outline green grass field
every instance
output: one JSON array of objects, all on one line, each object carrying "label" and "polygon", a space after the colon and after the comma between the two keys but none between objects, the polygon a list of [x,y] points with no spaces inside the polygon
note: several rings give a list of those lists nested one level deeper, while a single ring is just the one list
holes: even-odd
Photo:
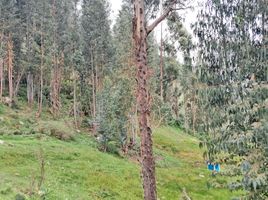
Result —
[{"label": "green grass field", "polygon": [[[2,133],[6,125],[2,123],[0,140],[4,141],[4,144],[0,145],[0,200],[15,200],[16,194],[21,194],[28,199],[65,200],[99,200],[103,199],[114,200],[141,200],[143,196],[139,171],[140,171],[138,163],[133,159],[116,156],[98,151],[94,139],[86,134],[76,134],[73,141],[66,142],[38,133],[26,135],[12,135]],[[227,182],[226,178],[221,176],[212,177],[206,169],[202,155],[202,151],[198,146],[198,140],[193,137],[188,135],[177,129],[169,127],[162,127],[154,131],[154,150],[156,159],[158,196],[160,200],[179,200],[184,187],[192,200],[228,200],[238,196],[242,191],[233,193],[223,187]],[[45,180],[38,192],[37,185],[40,178],[40,152],[43,152],[45,164]],[[8,123],[14,125],[15,122],[5,115],[1,114],[3,121],[11,121]],[[63,122],[58,122],[60,127],[64,127]],[[25,126],[26,122],[19,125],[20,126]],[[53,126],[58,126],[55,121]],[[46,124],[45,120],[40,124]],[[30,196],[31,191],[33,191],[33,195]],[[48,124],[53,123],[48,120]],[[17,127],[19,130],[23,127]]]}]

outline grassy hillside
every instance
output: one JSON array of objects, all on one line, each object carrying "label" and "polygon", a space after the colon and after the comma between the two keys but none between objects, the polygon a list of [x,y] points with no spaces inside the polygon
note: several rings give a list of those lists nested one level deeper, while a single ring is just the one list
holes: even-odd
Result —
[{"label": "grassy hillside", "polygon": [[[14,200],[17,194],[21,194],[30,199],[65,200],[99,200],[103,199],[116,200],[142,200],[142,190],[140,182],[139,167],[138,163],[133,159],[121,158],[117,156],[104,153],[98,151],[93,138],[85,134],[79,134],[63,121],[52,121],[48,119],[44,119],[39,121],[34,121],[34,113],[28,112],[20,114],[2,107],[0,110],[0,139],[5,143],[0,145],[0,200]],[[226,189],[220,188],[227,183],[226,179],[220,176],[213,178],[207,170],[202,157],[202,153],[198,147],[198,140],[188,135],[177,129],[169,127],[162,127],[154,131],[154,150],[156,155],[158,195],[160,200],[178,200],[181,195],[182,188],[185,188],[189,196],[194,200],[227,200],[239,195],[236,193],[232,193]],[[46,135],[46,130],[51,126],[71,133],[74,140],[66,141],[65,142]],[[38,192],[36,188],[40,179],[41,163],[42,157],[44,157],[45,167],[44,182]],[[28,135],[11,135],[12,129],[19,131],[23,130]],[[34,193],[30,198],[29,196],[32,190]]]}]

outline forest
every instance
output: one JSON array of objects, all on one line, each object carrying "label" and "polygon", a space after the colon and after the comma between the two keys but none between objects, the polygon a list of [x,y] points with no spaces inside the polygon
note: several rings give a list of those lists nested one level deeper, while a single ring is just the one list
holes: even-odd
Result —
[{"label": "forest", "polygon": [[[268,200],[268,0],[96,0],[0,0],[0,200],[141,200]],[[114,5],[120,5],[118,13],[114,9]]]}]

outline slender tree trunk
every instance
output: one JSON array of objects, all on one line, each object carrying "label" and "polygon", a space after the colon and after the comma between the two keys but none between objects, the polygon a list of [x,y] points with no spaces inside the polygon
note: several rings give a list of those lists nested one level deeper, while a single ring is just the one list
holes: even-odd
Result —
[{"label": "slender tree trunk", "polygon": [[[97,69],[97,67],[95,67],[94,58],[94,53],[92,49],[91,52],[91,63],[92,71],[91,75],[92,81],[92,116],[95,121],[96,117],[96,98],[97,82],[97,74],[95,74],[95,73]],[[96,133],[96,128],[97,130],[96,124],[94,121],[93,126],[93,133]]]},{"label": "slender tree trunk", "polygon": [[41,56],[40,71],[40,91],[38,103],[38,117],[40,117],[42,113],[43,96],[43,74],[44,58],[44,50],[43,37],[43,33],[41,33]]},{"label": "slender tree trunk", "polygon": [[11,36],[10,35],[8,40],[7,47],[7,54],[8,52],[7,56],[8,72],[9,88],[9,92],[10,104],[9,106],[11,107],[13,99],[13,60],[14,56],[13,51],[13,44]]},{"label": "slender tree trunk", "polygon": [[139,124],[141,139],[141,170],[143,181],[144,199],[149,200],[156,200],[157,198],[156,186],[155,169],[155,164],[153,156],[152,130],[149,126],[149,117],[150,113],[149,102],[149,95],[147,83],[148,76],[147,59],[147,35],[145,19],[145,12],[144,1],[140,0],[134,0],[134,8],[133,31],[133,35],[135,42],[135,58],[137,69],[137,100],[139,116]]},{"label": "slender tree trunk", "polygon": [[64,57],[63,52],[60,59],[58,59],[55,55],[54,58],[54,66],[52,71],[51,88],[51,98],[52,114],[55,116],[57,116],[59,112],[61,105],[60,98],[61,80],[61,71],[63,67],[64,63]]},{"label": "slender tree trunk", "polygon": [[[95,117],[97,114],[97,102],[96,95],[98,94],[99,88],[99,82],[100,74],[98,66],[99,63],[95,62],[93,65],[95,68]],[[94,61],[94,51],[93,53],[93,63]]]},{"label": "slender tree trunk", "polygon": [[27,77],[27,91],[28,105],[31,109],[32,108],[34,99],[32,98],[34,98],[34,94],[32,93],[34,93],[33,82],[33,77],[32,73],[29,73]]},{"label": "slender tree trunk", "polygon": [[193,132],[195,135],[196,129],[195,131],[196,125],[196,94],[195,83],[193,87],[194,87],[193,97],[192,108],[193,119],[192,117],[192,124]]},{"label": "slender tree trunk", "polygon": [[51,89],[50,94],[51,108],[51,112],[54,116],[56,112],[56,75],[57,77],[56,72],[56,70],[58,63],[56,55],[54,55],[52,59],[54,60],[52,60],[53,64],[53,67],[51,71],[51,81],[50,85]]},{"label": "slender tree trunk", "polygon": [[18,74],[15,82],[16,84],[15,85],[14,94],[14,98],[16,98],[19,90],[20,83],[25,71],[25,69],[21,69],[23,70]]},{"label": "slender tree trunk", "polygon": [[[3,92],[3,88],[4,72],[4,59],[2,53],[0,56],[0,103],[2,100]],[[4,37],[3,33],[0,33],[0,51],[4,50],[3,49],[3,37]]]},{"label": "slender tree trunk", "polygon": [[[268,37],[268,33],[267,16],[267,12],[263,11],[262,16],[262,32],[263,42],[262,40],[263,45],[262,58],[262,62],[268,63],[267,62],[267,55],[268,47],[267,49]],[[266,65],[266,81],[268,81],[268,68]]]},{"label": "slender tree trunk", "polygon": [[91,50],[91,58],[92,74],[91,76],[92,80],[92,115],[95,120],[96,114],[96,93],[95,95],[96,89],[96,81],[97,81],[95,76],[95,72],[93,71],[95,71],[94,60],[93,54],[93,50]]},{"label": "slender tree trunk", "polygon": [[56,20],[56,1],[54,0],[52,2],[52,13],[54,24],[55,22],[53,29],[53,48],[54,52],[53,59],[53,66],[51,80],[51,107],[52,107],[51,111],[54,116],[54,117],[58,115],[60,107],[60,99],[61,79],[61,69],[63,68],[64,62],[64,56],[63,51],[60,56],[57,52],[56,54],[57,48],[57,43]]},{"label": "slender tree trunk", "polygon": [[164,66],[162,65],[164,65],[163,54],[163,27],[161,22],[161,38],[160,53],[160,97],[162,101],[164,100],[163,89],[163,81],[164,69],[163,71]]},{"label": "slender tree trunk", "polygon": [[188,132],[189,127],[188,124],[188,112],[187,105],[188,101],[187,96],[188,98],[187,92],[187,90],[185,94],[184,92],[184,126]]},{"label": "slender tree trunk", "polygon": [[76,77],[77,79],[76,74],[74,68],[73,69],[73,79],[74,77],[73,82],[73,102],[74,100],[73,105],[73,109],[74,117],[75,127],[78,128],[77,113],[77,101],[76,103],[77,99],[76,101],[77,97],[75,96],[77,96],[76,91]]},{"label": "slender tree trunk", "polygon": [[178,101],[178,97],[176,94],[175,97],[174,102],[175,100],[174,105],[174,110],[176,118],[177,121],[179,118],[179,114]]},{"label": "slender tree trunk", "polygon": [[0,58],[0,103],[2,101],[3,91],[3,61],[4,63],[3,58]]}]

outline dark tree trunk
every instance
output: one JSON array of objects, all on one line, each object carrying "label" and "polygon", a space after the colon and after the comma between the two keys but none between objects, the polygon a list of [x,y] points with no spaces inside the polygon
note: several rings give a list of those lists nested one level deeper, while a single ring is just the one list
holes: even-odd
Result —
[{"label": "dark tree trunk", "polygon": [[152,132],[149,126],[149,117],[150,113],[149,100],[149,94],[147,84],[148,75],[147,60],[147,33],[146,29],[145,16],[144,1],[140,0],[134,0],[134,8],[133,31],[133,35],[135,43],[135,58],[137,70],[137,100],[139,116],[139,124],[141,139],[141,168],[143,181],[144,195],[144,199],[149,200],[156,200],[157,198],[156,186],[155,171],[155,165],[153,156],[152,137]]}]

